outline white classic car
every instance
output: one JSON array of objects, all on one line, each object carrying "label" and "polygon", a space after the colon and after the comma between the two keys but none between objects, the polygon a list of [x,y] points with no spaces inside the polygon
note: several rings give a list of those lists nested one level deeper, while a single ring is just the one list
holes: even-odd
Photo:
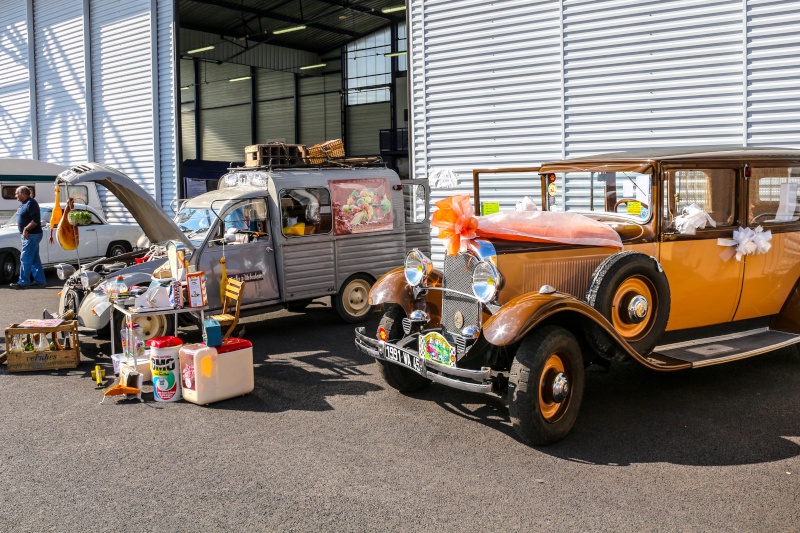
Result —
[{"label": "white classic car", "polygon": [[[54,203],[41,203],[40,207],[44,233],[40,246],[40,256],[44,266],[52,266],[59,263],[79,264],[100,257],[114,256],[132,251],[143,233],[138,225],[110,223],[94,208],[81,204],[75,204],[75,209],[91,212],[92,221],[90,225],[80,227],[78,250],[66,251],[54,240],[53,244],[49,244],[49,222]],[[17,225],[16,213],[5,221],[0,228],[0,283],[6,284],[17,280],[19,269],[19,257],[21,249],[21,240]]]}]

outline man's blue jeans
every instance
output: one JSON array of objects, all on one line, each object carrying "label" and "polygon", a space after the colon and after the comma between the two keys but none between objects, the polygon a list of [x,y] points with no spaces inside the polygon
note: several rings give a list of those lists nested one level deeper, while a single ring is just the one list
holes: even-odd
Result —
[{"label": "man's blue jeans", "polygon": [[43,237],[42,233],[37,234],[29,234],[27,240],[21,234],[22,249],[20,259],[21,264],[20,269],[20,274],[18,282],[19,285],[27,285],[31,284],[30,278],[33,278],[33,284],[45,284],[46,280],[39,252],[40,243]]}]

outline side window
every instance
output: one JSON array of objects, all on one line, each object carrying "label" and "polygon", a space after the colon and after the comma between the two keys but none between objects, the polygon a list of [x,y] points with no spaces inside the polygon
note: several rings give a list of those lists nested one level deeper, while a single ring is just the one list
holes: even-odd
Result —
[{"label": "side window", "polygon": [[689,170],[669,170],[664,184],[666,189],[664,196],[664,228],[675,228],[674,221],[675,217],[682,215],[685,209],[693,205],[705,212],[715,221],[717,227],[732,226],[737,224],[736,215],[736,171],[732,169],[693,169]]},{"label": "side window", "polygon": [[790,222],[794,222],[800,219],[800,202],[798,196],[798,185],[800,185],[800,169],[783,167],[781,168],[752,168],[752,174],[749,180],[749,187],[748,224],[754,226]]},{"label": "side window", "polygon": [[261,199],[256,199],[236,206],[226,212],[222,219],[221,229],[226,241],[230,243],[247,243],[268,238],[267,210],[265,201]]},{"label": "side window", "polygon": [[423,185],[419,184],[412,184],[410,185],[404,185],[403,190],[404,206],[405,222],[408,224],[425,222],[428,217],[427,211],[428,201],[427,191]]},{"label": "side window", "polygon": [[[15,197],[16,190],[20,185],[13,185],[11,186],[2,186],[2,198],[6,200],[16,200],[16,195]],[[35,186],[31,185],[25,185],[30,189],[32,198],[35,198],[36,196]]]},{"label": "side window", "polygon": [[282,190],[280,200],[282,223],[282,233],[286,236],[304,236],[330,233],[332,226],[332,216],[330,192],[324,188],[298,188]]},{"label": "side window", "polygon": [[97,215],[93,213],[91,213],[91,224],[94,225],[103,225],[103,223]]}]

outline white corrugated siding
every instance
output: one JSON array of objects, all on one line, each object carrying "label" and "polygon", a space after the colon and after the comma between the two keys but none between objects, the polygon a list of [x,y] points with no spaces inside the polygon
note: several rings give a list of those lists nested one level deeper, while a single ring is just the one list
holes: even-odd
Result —
[{"label": "white corrugated siding", "polygon": [[[155,197],[153,117],[153,96],[151,55],[150,0],[91,0],[91,29],[92,51],[95,160],[119,169],[133,179]],[[122,205],[103,188],[99,188],[109,220],[128,221],[132,220]]]},{"label": "white corrugated siding", "polygon": [[83,0],[37,0],[34,4],[35,41],[36,59],[35,65],[36,81],[39,159],[67,166],[84,162],[88,159],[86,114],[83,18]]},{"label": "white corrugated siding", "polygon": [[160,172],[161,198],[161,205],[169,212],[170,202],[178,197],[177,180],[177,143],[176,76],[174,60],[175,50],[175,23],[173,11],[173,3],[168,0],[159,0],[157,7],[157,25],[158,101],[159,125],[159,144],[157,148],[160,159]]},{"label": "white corrugated siding", "polygon": [[[411,127],[413,132],[413,177],[424,177],[445,171],[453,171],[458,177],[457,189],[432,189],[431,201],[435,202],[453,194],[470,194],[472,190],[472,170],[476,168],[527,167],[562,155],[562,142],[560,12],[560,1],[498,0],[489,5],[479,0],[410,0]],[[483,200],[500,202],[506,209],[522,195],[531,193],[531,184],[501,174],[482,178]],[[440,241],[434,240],[434,259],[440,261],[444,254]]]},{"label": "white corrugated siding", "polygon": [[747,9],[747,143],[752,146],[777,145],[795,147],[800,147],[800,38],[797,33],[800,26],[800,4],[795,0],[750,0]]},{"label": "white corrugated siding", "polygon": [[564,119],[566,156],[572,156],[609,151],[675,147],[691,145],[743,145],[742,124],[742,2],[738,0],[711,2],[704,0],[660,0],[656,2],[634,2],[615,0],[566,0],[563,5],[564,61]]},{"label": "white corrugated siding", "polygon": [[33,158],[31,122],[28,40],[29,36],[26,18],[26,0],[21,0],[3,1],[0,11],[0,27],[5,28],[0,35],[0,99],[0,157]]}]

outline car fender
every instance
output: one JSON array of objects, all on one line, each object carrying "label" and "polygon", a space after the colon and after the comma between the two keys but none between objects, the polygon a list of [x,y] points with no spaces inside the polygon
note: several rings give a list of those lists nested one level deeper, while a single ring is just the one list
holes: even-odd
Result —
[{"label": "car fender", "polygon": [[[85,327],[90,329],[97,330],[104,328],[110,321],[111,306],[99,313],[95,310],[96,306],[109,302],[108,295],[103,292],[100,288],[97,288],[85,296],[81,303],[77,313],[79,322]],[[133,272],[124,275],[124,280],[127,286],[140,285],[149,285],[152,279],[152,272]],[[59,306],[63,309],[63,300],[67,287],[62,292],[62,301]],[[114,273],[105,279],[107,280],[119,274]],[[150,265],[151,270],[155,267]]]},{"label": "car fender", "polygon": [[[379,278],[373,285],[369,294],[369,305],[379,305],[387,303],[392,303],[400,305],[408,315],[417,307],[413,289],[406,280],[403,266],[390,271]],[[425,296],[426,310],[432,321],[429,325],[439,324],[441,314],[442,294],[441,290],[429,290]],[[427,276],[426,285],[430,287],[442,287],[442,275],[438,270],[434,270]]]},{"label": "car fender", "polygon": [[595,309],[584,302],[566,294],[556,292],[549,294],[531,293],[519,296],[506,303],[484,323],[483,335],[488,342],[497,346],[506,346],[521,340],[532,330],[547,319],[559,314],[567,314],[592,320],[603,328],[620,347],[634,359],[649,368],[657,370],[665,369],[637,352],[619,335],[607,319]]}]

